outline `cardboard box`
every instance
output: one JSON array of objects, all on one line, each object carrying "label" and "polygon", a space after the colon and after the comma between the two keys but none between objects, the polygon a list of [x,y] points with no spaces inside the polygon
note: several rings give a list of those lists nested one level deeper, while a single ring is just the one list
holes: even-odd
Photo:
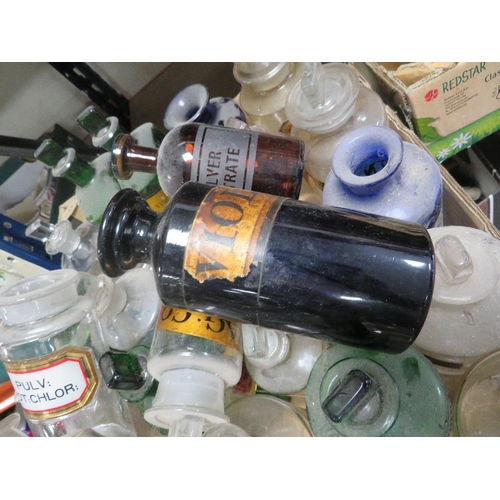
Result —
[{"label": "cardboard box", "polygon": [[366,66],[373,75],[378,85],[376,91],[380,93],[384,100],[401,114],[406,125],[413,130],[434,157],[440,162],[500,129],[500,62],[419,63],[394,63],[366,62]]}]

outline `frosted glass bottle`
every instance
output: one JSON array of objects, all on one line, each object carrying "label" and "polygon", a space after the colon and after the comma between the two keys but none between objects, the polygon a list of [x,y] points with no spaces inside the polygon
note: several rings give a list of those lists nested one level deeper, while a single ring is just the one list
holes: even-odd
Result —
[{"label": "frosted glass bottle", "polygon": [[226,388],[236,384],[240,379],[242,367],[241,329],[240,325],[214,315],[202,314],[181,309],[164,307],[159,317],[147,365],[148,372],[159,382],[155,397],[150,408],[145,411],[144,416],[145,420],[154,426],[168,429],[170,437],[199,437],[211,425],[228,422],[228,418],[224,413],[224,392]]},{"label": "frosted glass bottle", "polygon": [[[127,132],[120,125],[118,119],[113,116],[107,117],[101,113],[93,106],[88,106],[77,118],[78,124],[91,135],[93,145],[97,147],[103,147],[106,151],[111,152],[116,137]],[[131,188],[137,190],[144,197],[145,197],[153,210],[160,212],[165,208],[168,198],[161,190],[156,173],[139,172],[135,172],[129,179],[117,179],[121,188]],[[141,125],[130,132],[130,136],[135,143],[142,146],[153,148],[158,148],[163,140],[165,134],[152,123],[148,122]]]},{"label": "frosted glass bottle", "polygon": [[474,364],[467,372],[463,380],[456,399],[454,410],[454,419],[457,436],[462,437],[500,437],[500,351],[494,351]]},{"label": "frosted glass bottle", "polygon": [[417,349],[411,347],[399,354],[382,353],[372,350],[333,344],[319,358],[313,368],[306,390],[306,406],[313,434],[318,437],[442,437],[449,436],[451,423],[451,407],[446,388],[434,367]]},{"label": "frosted glass bottle", "polygon": [[50,255],[62,254],[61,263],[61,267],[67,269],[73,269],[80,272],[86,272],[97,275],[102,273],[100,265],[98,261],[97,254],[98,227],[87,221],[82,222],[75,230],[69,220],[62,220],[54,226],[54,229],[45,242],[45,250]]},{"label": "frosted glass bottle", "polygon": [[241,84],[241,90],[239,94],[239,103],[249,121],[256,125],[260,126],[269,133],[278,133],[287,119],[285,112],[285,104],[289,93],[302,76],[302,62],[235,62],[233,69],[234,78]]},{"label": "frosted glass bottle", "polygon": [[233,118],[246,123],[245,114],[233,99],[225,97],[218,97],[210,98],[208,88],[202,84],[195,83],[186,87],[177,94],[168,105],[165,112],[163,122],[166,129],[171,130],[178,126],[190,123],[203,123],[221,126],[225,126],[226,120]]},{"label": "frosted glass bottle", "polygon": [[429,233],[434,244],[436,256],[436,271],[435,284],[430,309],[421,331],[414,345],[431,358],[440,373],[451,375],[462,375],[466,369],[480,357],[500,348],[500,240],[492,235],[480,229],[461,226],[446,226],[430,229]]},{"label": "frosted glass bottle", "polygon": [[78,158],[73,148],[64,149],[50,139],[46,139],[34,153],[35,157],[52,169],[52,174],[56,177],[63,176],[75,184],[75,194],[80,208],[87,221],[99,225],[104,211],[109,201],[121,188],[117,180],[110,169],[111,153],[104,153],[89,163]]},{"label": "frosted glass bottle", "polygon": [[370,125],[378,125],[387,126],[388,122],[384,104],[379,95],[372,90],[361,85],[356,71],[344,63],[304,63],[302,79],[294,86],[288,97],[285,108],[287,118],[291,124],[290,135],[302,139],[306,146],[305,170],[319,182],[324,183],[331,169],[331,163],[334,150],[345,133],[351,130]]},{"label": "frosted glass bottle", "polygon": [[310,426],[306,414],[291,404],[275,396],[264,394],[257,394],[255,395],[243,396],[226,407],[226,413],[230,420],[230,423],[242,429],[252,437],[312,437]]},{"label": "frosted glass bottle", "polygon": [[87,297],[94,301],[103,331],[104,337],[109,348],[120,351],[127,351],[138,344],[150,345],[152,340],[161,304],[156,288],[154,274],[150,265],[135,267],[116,279],[112,279],[103,274],[95,276],[88,273],[81,273],[79,280],[79,294]]},{"label": "frosted glass bottle", "polygon": [[90,429],[103,436],[135,436],[136,432],[129,411],[117,393],[107,388],[98,367],[98,360],[107,348],[93,301],[78,295],[77,288],[79,273],[73,270],[56,270],[37,276],[27,278],[0,293],[0,357],[5,366],[33,435],[40,437],[53,437],[76,434],[85,429]]},{"label": "frosted glass bottle", "polygon": [[323,204],[352,209],[362,212],[396,218],[420,224],[427,228],[437,225],[442,211],[442,178],[438,163],[434,159],[425,149],[402,140],[398,134],[390,128],[381,126],[365,126],[346,133],[338,143],[333,154],[330,172],[325,181],[323,192]]},{"label": "frosted glass bottle", "polygon": [[300,392],[306,388],[308,378],[315,362],[321,354],[326,344],[321,341],[299,335],[291,334],[278,330],[268,329],[249,324],[242,324],[242,334],[245,364],[252,378],[260,388],[272,394],[291,395]]}]

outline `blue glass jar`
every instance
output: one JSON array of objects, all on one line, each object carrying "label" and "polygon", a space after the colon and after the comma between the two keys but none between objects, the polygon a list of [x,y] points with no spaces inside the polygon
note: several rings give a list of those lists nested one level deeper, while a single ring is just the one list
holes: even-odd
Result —
[{"label": "blue glass jar", "polygon": [[357,129],[347,134],[339,143],[332,157],[332,168],[325,182],[323,193],[323,204],[338,207],[353,209],[361,212],[385,216],[420,224],[427,228],[440,225],[440,217],[442,210],[442,179],[438,164],[428,152],[421,147],[402,140],[398,134],[390,128],[382,126],[371,126]]},{"label": "blue glass jar", "polygon": [[164,125],[167,130],[171,130],[178,126],[190,123],[204,123],[213,125],[224,126],[227,119],[231,117],[239,120],[245,123],[247,122],[244,112],[233,99],[225,97],[218,97],[210,98],[208,88],[202,84],[192,84],[180,91],[171,101],[167,107],[164,116]]}]

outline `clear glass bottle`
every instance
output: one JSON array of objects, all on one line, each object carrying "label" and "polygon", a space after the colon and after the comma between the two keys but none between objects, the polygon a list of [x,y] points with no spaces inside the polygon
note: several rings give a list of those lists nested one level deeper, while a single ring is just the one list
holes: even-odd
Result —
[{"label": "clear glass bottle", "polygon": [[[91,135],[94,146],[103,148],[111,153],[114,141],[118,135],[128,133],[122,129],[117,118],[113,116],[107,117],[101,113],[93,106],[88,106],[77,118],[78,124]],[[153,210],[160,212],[164,209],[168,200],[166,196],[161,190],[156,173],[139,172],[135,172],[129,179],[118,179],[121,188],[131,188],[136,190],[144,197],[145,197]],[[158,148],[163,140],[165,134],[150,121],[141,125],[130,132],[130,135],[135,143],[139,145],[151,148]]]},{"label": "clear glass bottle", "polygon": [[383,101],[377,93],[361,84],[355,70],[344,63],[304,63],[302,78],[289,93],[285,108],[287,118],[291,124],[290,135],[302,139],[306,145],[305,170],[318,181],[324,183],[330,171],[333,153],[338,143],[347,131],[370,125],[388,126],[388,120]]},{"label": "clear glass bottle", "polygon": [[425,149],[402,140],[398,134],[390,128],[381,126],[366,126],[347,132],[338,143],[333,154],[331,170],[325,181],[323,192],[323,204],[352,209],[363,212],[391,217],[417,223],[429,228],[438,224],[442,210],[442,179],[439,165]]},{"label": "clear glass bottle", "polygon": [[449,437],[451,425],[451,406],[445,386],[432,364],[417,349],[410,347],[402,353],[393,355],[372,350],[333,344],[319,358],[313,368],[306,390],[306,406],[313,434],[318,437]]},{"label": "clear glass bottle", "polygon": [[233,69],[234,78],[241,84],[241,90],[239,94],[239,103],[249,121],[264,128],[269,133],[276,133],[280,131],[283,125],[287,120],[285,109],[286,100],[291,90],[302,77],[302,63],[298,62],[235,62]]},{"label": "clear glass bottle", "polygon": [[99,257],[104,274],[115,278],[140,263],[149,263],[155,269],[157,290],[163,304],[214,314],[237,321],[309,336],[328,341],[337,341],[396,352],[406,349],[419,333],[430,305],[434,276],[434,250],[426,229],[416,224],[307,203],[267,194],[190,182],[181,187],[162,214],[155,214],[134,191],[124,190],[110,202],[101,226],[99,241]]},{"label": "clear glass bottle", "polygon": [[129,136],[123,135],[118,137],[113,148],[112,167],[116,178],[126,178],[136,171],[157,172],[160,184],[167,196],[172,197],[182,184],[191,180],[211,185],[222,185],[294,198],[298,198],[301,185],[304,160],[304,143],[299,139],[260,133],[252,131],[195,123],[177,127],[168,133],[159,149],[147,148],[135,145]]},{"label": "clear glass bottle", "polygon": [[195,83],[186,87],[175,96],[168,105],[166,109],[163,122],[166,129],[171,130],[179,126],[189,123],[204,123],[213,125],[224,126],[226,121],[230,118],[234,118],[243,122],[246,122],[245,114],[233,99],[225,97],[220,97],[210,98],[208,88],[202,84]]},{"label": "clear glass bottle", "polygon": [[97,275],[102,273],[102,271],[97,256],[97,249],[98,227],[94,224],[87,221],[83,222],[74,229],[72,223],[68,220],[62,220],[55,225],[53,230],[45,242],[45,250],[50,255],[62,254],[61,263],[61,267],[67,269],[73,269],[80,272],[86,272]]},{"label": "clear glass bottle", "polygon": [[499,322],[500,284],[500,240],[483,230],[462,226],[446,226],[430,229],[429,233],[434,244],[436,256],[436,273],[434,290],[428,316],[414,344],[431,359],[440,373],[451,376],[461,376],[475,362],[481,357],[500,348]]},{"label": "clear glass bottle", "polygon": [[291,334],[278,330],[267,329],[254,325],[242,324],[242,333],[244,356],[246,366],[252,378],[260,388],[272,394],[287,395],[296,394],[305,389],[312,368],[324,349],[325,343],[321,341],[299,335]]},{"label": "clear glass bottle", "polygon": [[243,396],[226,407],[226,415],[230,418],[230,423],[242,429],[251,437],[312,437],[310,426],[306,414],[291,404],[275,396],[263,394]]},{"label": "clear glass bottle", "polygon": [[471,366],[462,381],[454,406],[454,427],[458,437],[500,437],[500,351],[494,351]]},{"label": "clear glass bottle", "polygon": [[52,174],[56,177],[62,176],[75,184],[75,194],[80,208],[87,221],[99,225],[107,204],[114,194],[121,190],[121,187],[111,171],[110,167],[111,153],[105,153],[88,163],[79,158],[73,148],[63,148],[50,139],[46,139],[34,153],[35,157],[52,169]]},{"label": "clear glass bottle", "polygon": [[170,437],[201,437],[203,432],[211,425],[229,422],[224,412],[224,392],[226,388],[236,384],[240,379],[242,367],[241,325],[213,315],[197,313],[183,309],[164,307],[159,317],[147,364],[147,370],[158,382],[158,387],[151,407],[144,412],[144,419],[154,426],[168,429]]},{"label": "clear glass bottle", "polygon": [[211,426],[203,435],[203,437],[250,437],[248,433],[242,429],[235,425],[230,423],[224,423]]},{"label": "clear glass bottle", "polygon": [[90,429],[103,436],[135,436],[136,432],[128,409],[117,393],[107,388],[98,367],[98,359],[107,350],[93,301],[79,295],[77,288],[79,273],[73,270],[55,270],[41,275],[27,278],[0,293],[0,357],[5,366],[33,435],[39,437],[55,437],[76,434],[85,429]]}]

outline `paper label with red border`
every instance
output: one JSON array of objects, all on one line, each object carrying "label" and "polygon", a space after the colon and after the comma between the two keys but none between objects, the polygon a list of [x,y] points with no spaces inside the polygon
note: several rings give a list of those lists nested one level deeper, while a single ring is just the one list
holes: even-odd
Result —
[{"label": "paper label with red border", "polygon": [[262,193],[222,187],[217,187],[210,190],[200,205],[192,226],[185,254],[184,269],[200,283],[209,279],[220,278],[232,281],[239,277],[244,277],[249,273],[252,264],[257,264],[263,260],[268,237],[276,214],[285,198]]},{"label": "paper label with red border", "polygon": [[189,335],[206,338],[215,341],[228,347],[238,349],[239,343],[239,329],[235,327],[235,324],[229,320],[212,315],[189,311],[183,309],[167,307],[166,306],[161,308],[157,323],[157,330],[166,330]]},{"label": "paper label with red border", "polygon": [[32,360],[20,362],[5,362],[4,365],[15,390],[17,399],[21,405],[27,417],[39,419],[48,419],[62,416],[81,408],[90,402],[97,388],[98,379],[94,361],[91,352],[82,348],[71,347],[55,353]]}]

